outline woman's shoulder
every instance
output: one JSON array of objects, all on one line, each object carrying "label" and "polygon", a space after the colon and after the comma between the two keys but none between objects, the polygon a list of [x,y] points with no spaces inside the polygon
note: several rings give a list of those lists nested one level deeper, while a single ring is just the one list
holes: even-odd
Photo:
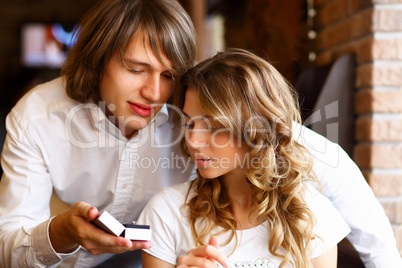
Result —
[{"label": "woman's shoulder", "polygon": [[341,216],[330,200],[316,189],[312,184],[313,182],[305,182],[302,187],[303,198],[306,203],[308,207],[313,213],[317,220],[323,220],[324,218],[331,217],[336,218],[342,220]]},{"label": "woman's shoulder", "polygon": [[188,191],[191,185],[191,181],[188,181],[183,183],[164,188],[159,192],[153,196],[149,202],[150,206],[158,206],[163,202],[172,206],[176,208],[178,208],[182,207],[186,199]]},{"label": "woman's shoulder", "polygon": [[309,183],[305,183],[303,186],[303,197],[306,203],[306,204],[313,214],[315,218],[315,222],[314,233],[317,237],[314,242],[313,251],[313,257],[317,257],[341,241],[350,231],[349,227],[335,207],[333,206],[332,202]]},{"label": "woman's shoulder", "polygon": [[[302,194],[305,201],[311,210],[312,209],[321,208],[319,207],[331,205],[331,203],[328,198],[325,197],[319,190],[318,183],[314,181],[307,181],[302,184]],[[317,202],[321,202],[319,201],[324,202],[321,204],[317,204]]]},{"label": "woman's shoulder", "polygon": [[181,219],[182,210],[188,190],[190,186],[190,182],[187,182],[173,186],[164,188],[159,192],[152,197],[147,204],[141,213],[138,219],[139,223],[148,224],[152,223],[154,226],[158,223],[162,225],[167,224],[171,225],[171,228],[174,228],[176,220]]}]

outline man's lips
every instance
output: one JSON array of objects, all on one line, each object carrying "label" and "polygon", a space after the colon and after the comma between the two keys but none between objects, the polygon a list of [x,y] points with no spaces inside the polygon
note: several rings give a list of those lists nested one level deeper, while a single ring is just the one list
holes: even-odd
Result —
[{"label": "man's lips", "polygon": [[155,108],[151,106],[141,104],[137,103],[128,102],[129,105],[133,112],[140,116],[145,117],[151,116],[154,111]]}]

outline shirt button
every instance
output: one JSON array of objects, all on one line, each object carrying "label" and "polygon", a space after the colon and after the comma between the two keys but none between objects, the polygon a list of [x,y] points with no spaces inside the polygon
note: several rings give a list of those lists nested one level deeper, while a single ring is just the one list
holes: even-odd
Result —
[{"label": "shirt button", "polygon": [[123,184],[122,187],[124,189],[126,189],[127,188],[127,184]]}]

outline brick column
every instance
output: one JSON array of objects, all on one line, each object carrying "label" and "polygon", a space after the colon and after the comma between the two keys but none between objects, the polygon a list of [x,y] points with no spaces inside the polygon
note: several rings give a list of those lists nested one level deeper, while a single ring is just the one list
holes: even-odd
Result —
[{"label": "brick column", "polygon": [[322,65],[330,64],[341,55],[348,53],[355,53],[357,57],[355,106],[356,118],[356,126],[354,158],[384,209],[392,224],[400,251],[402,255],[402,0],[382,0],[360,1],[338,0],[315,0],[317,12],[316,22],[318,35],[316,40],[317,64]]}]

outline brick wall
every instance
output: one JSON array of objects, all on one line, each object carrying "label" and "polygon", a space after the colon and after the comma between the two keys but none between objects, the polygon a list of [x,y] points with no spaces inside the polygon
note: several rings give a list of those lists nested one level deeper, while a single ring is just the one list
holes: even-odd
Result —
[{"label": "brick wall", "polygon": [[355,53],[357,61],[356,72],[356,87],[355,100],[356,126],[354,158],[377,197],[381,203],[392,224],[399,248],[402,254],[402,109],[402,0],[315,0],[315,6],[317,13],[315,24],[318,35],[315,44],[317,55],[316,64],[321,65],[330,64],[341,55],[348,53]]}]

